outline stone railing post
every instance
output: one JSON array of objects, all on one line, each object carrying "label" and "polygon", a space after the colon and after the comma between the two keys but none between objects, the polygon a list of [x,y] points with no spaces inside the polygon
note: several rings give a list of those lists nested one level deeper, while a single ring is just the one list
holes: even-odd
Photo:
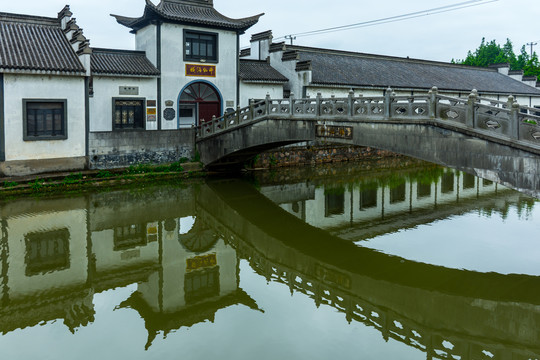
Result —
[{"label": "stone railing post", "polygon": [[429,92],[429,115],[430,119],[435,119],[437,115],[437,102],[438,88],[434,85]]},{"label": "stone railing post", "polygon": [[271,102],[270,94],[268,93],[267,92],[265,99],[265,109],[266,115],[268,115],[270,114]]},{"label": "stone railing post", "polygon": [[509,115],[509,135],[512,139],[519,140],[519,119],[520,105],[515,101],[513,96],[509,96],[507,105],[510,112]]},{"label": "stone railing post", "polygon": [[319,117],[321,116],[321,106],[322,100],[321,102],[322,96],[322,95],[319,91],[316,96],[316,116]]},{"label": "stone railing post", "polygon": [[236,124],[240,124],[240,108],[241,110],[240,106],[237,106],[236,111]]},{"label": "stone railing post", "polygon": [[254,103],[254,99],[249,99],[249,106],[250,120],[253,120],[255,117]]},{"label": "stone railing post", "polygon": [[352,117],[353,116],[354,98],[354,90],[352,89],[350,89],[348,95],[348,116]]},{"label": "stone railing post", "polygon": [[478,93],[474,88],[470,94],[469,93],[467,105],[466,122],[465,122],[467,126],[474,128],[476,125],[475,113],[475,108],[477,100]]},{"label": "stone railing post", "polygon": [[393,91],[389,86],[386,90],[385,94],[384,107],[384,118],[386,119],[390,119],[391,115],[391,111],[392,97]]},{"label": "stone railing post", "polygon": [[289,112],[290,116],[292,116],[294,115],[294,111],[295,95],[292,91],[290,94],[289,100]]}]

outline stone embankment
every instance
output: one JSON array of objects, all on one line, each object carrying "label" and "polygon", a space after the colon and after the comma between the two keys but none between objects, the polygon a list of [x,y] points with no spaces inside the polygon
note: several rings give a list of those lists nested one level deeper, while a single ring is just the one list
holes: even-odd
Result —
[{"label": "stone embankment", "polygon": [[403,156],[387,151],[367,147],[346,145],[317,145],[319,146],[295,147],[286,147],[268,151],[256,157],[251,165],[252,168],[263,168],[284,167],[320,164],[338,162],[355,162],[367,160],[374,160],[395,157],[403,158]]}]

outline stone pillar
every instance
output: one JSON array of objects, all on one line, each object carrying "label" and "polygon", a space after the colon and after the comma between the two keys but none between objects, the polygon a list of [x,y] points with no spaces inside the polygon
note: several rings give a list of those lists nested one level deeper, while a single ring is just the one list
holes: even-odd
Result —
[{"label": "stone pillar", "polygon": [[429,92],[429,115],[430,119],[435,119],[437,115],[437,102],[438,102],[437,98],[438,92],[438,88],[434,85],[431,90]]},{"label": "stone pillar", "polygon": [[255,118],[254,103],[254,99],[249,99],[249,109],[250,109],[249,111],[251,120],[253,120]]},{"label": "stone pillar", "polygon": [[473,128],[476,126],[475,115],[475,106],[477,99],[478,94],[476,90],[474,88],[470,94],[469,93],[467,106],[466,121],[466,125]]},{"label": "stone pillar", "polygon": [[321,116],[321,103],[322,95],[319,91],[316,96],[316,116],[319,117]]},{"label": "stone pillar", "polygon": [[268,115],[270,114],[271,104],[271,100],[270,95],[268,92],[265,98],[265,109],[266,115]]},{"label": "stone pillar", "polygon": [[385,94],[384,107],[384,118],[386,119],[390,119],[391,117],[391,111],[392,95],[393,91],[389,86],[386,90]]},{"label": "stone pillar", "polygon": [[509,132],[508,136],[513,139],[519,140],[519,114],[520,108],[519,104],[515,101],[513,96],[509,96],[507,104],[508,110],[510,111],[509,116]]},{"label": "stone pillar", "polygon": [[294,108],[295,96],[293,92],[290,93],[289,101],[290,100],[289,109],[289,113],[292,117],[294,114]]},{"label": "stone pillar", "polygon": [[348,96],[348,116],[352,117],[353,116],[354,98],[354,90],[352,89],[350,89]]}]

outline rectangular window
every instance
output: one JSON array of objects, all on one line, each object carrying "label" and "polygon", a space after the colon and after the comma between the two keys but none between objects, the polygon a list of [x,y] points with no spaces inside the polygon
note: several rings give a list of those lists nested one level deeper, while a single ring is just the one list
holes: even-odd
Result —
[{"label": "rectangular window", "polygon": [[144,129],[145,127],[144,115],[145,111],[145,103],[144,99],[113,99],[113,130],[130,129]]},{"label": "rectangular window", "polygon": [[217,62],[218,60],[217,54],[218,40],[218,35],[214,33],[210,33],[190,31],[186,30],[184,33],[184,59],[194,61],[202,61]]},{"label": "rectangular window", "polygon": [[36,140],[60,140],[67,139],[67,100],[39,100],[23,99],[23,114],[24,118],[23,125],[23,139],[27,141]]}]

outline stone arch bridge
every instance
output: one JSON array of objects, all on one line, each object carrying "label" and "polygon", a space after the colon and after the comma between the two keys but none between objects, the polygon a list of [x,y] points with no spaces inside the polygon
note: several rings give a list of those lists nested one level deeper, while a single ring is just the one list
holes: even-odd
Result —
[{"label": "stone arch bridge", "polygon": [[510,96],[506,102],[480,97],[474,89],[467,98],[457,98],[441,95],[435,86],[428,93],[408,96],[396,96],[389,87],[384,97],[355,96],[352,90],[346,98],[322,98],[319,94],[316,98],[296,99],[272,99],[268,96],[264,101],[251,102],[249,106],[202,124],[198,127],[196,141],[201,160],[208,169],[239,169],[247,161],[263,151],[286,145],[309,141],[367,146],[394,152],[461,170],[520,189],[528,189],[532,195],[540,195],[540,181],[537,175],[540,170],[540,114],[538,109],[521,106]]}]

